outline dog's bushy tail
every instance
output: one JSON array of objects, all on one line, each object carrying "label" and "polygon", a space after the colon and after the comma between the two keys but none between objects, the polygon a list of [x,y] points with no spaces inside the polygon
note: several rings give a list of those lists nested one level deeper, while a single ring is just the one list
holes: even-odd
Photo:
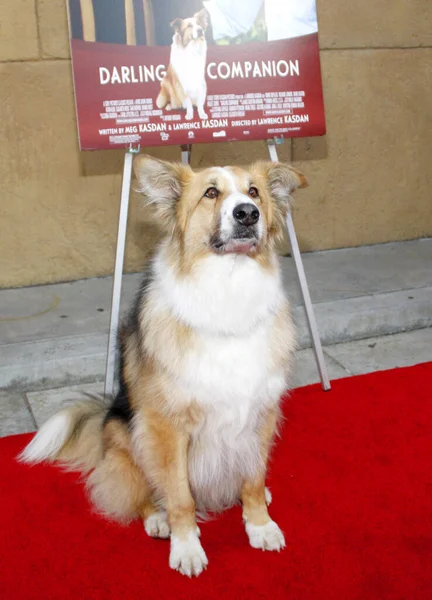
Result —
[{"label": "dog's bushy tail", "polygon": [[58,461],[61,465],[70,470],[76,470],[87,473],[93,469],[102,458],[103,454],[103,423],[109,407],[102,399],[92,397],[86,401],[81,401],[62,409],[49,419],[39,430],[35,436],[18,457],[19,461],[32,464],[43,462],[51,462]]}]

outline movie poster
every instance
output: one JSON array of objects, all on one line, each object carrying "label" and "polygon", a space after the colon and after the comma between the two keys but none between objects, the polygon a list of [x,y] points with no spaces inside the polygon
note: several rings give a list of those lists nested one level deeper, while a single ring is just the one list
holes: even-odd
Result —
[{"label": "movie poster", "polygon": [[325,127],[318,42],[318,30],[315,0],[68,0],[70,34],[80,147],[84,150],[122,148],[132,145],[151,146],[167,144],[183,144],[324,135]]}]

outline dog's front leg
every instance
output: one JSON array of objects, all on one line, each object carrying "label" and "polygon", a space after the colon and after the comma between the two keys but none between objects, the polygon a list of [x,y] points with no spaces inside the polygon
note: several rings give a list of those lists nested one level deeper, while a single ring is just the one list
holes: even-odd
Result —
[{"label": "dog's front leg", "polygon": [[167,471],[166,500],[168,519],[171,529],[171,543],[169,563],[171,568],[179,571],[183,574],[189,576],[197,576],[207,567],[208,561],[199,539],[200,532],[196,522],[195,509],[195,504],[189,487],[187,458],[188,440],[187,435],[180,435],[177,441],[177,452],[172,464]]},{"label": "dog's front leg", "polygon": [[203,120],[207,120],[208,116],[204,109],[204,106],[206,98],[206,88],[204,88],[201,93],[198,97],[197,102],[197,108],[199,117]]},{"label": "dog's front leg", "polygon": [[270,517],[267,506],[270,502],[270,493],[265,487],[266,468],[271,445],[276,429],[279,411],[273,408],[267,414],[262,424],[259,432],[261,449],[262,467],[254,478],[246,479],[243,483],[241,493],[241,499],[243,507],[243,518],[247,535],[251,546],[264,550],[282,550],[285,546],[284,535],[277,524]]},{"label": "dog's front leg", "polygon": [[168,420],[158,415],[147,415],[147,422],[145,436],[145,454],[147,458],[147,471],[161,498],[166,509],[168,521],[171,532],[171,543],[169,563],[170,567],[190,577],[199,575],[206,567],[208,563],[207,558],[199,540],[199,529],[196,522],[195,509],[195,504],[190,490],[188,472],[188,453],[189,437],[188,433],[177,428]]},{"label": "dog's front leg", "polygon": [[186,110],[186,117],[185,115],[186,120],[192,120],[193,118],[193,105],[191,99],[188,97],[186,97],[183,103],[184,107]]}]

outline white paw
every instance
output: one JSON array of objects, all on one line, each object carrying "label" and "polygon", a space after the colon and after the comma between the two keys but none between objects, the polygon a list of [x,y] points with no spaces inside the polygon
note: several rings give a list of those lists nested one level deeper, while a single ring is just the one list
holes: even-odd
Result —
[{"label": "white paw", "polygon": [[154,513],[144,520],[144,527],[147,534],[151,537],[164,539],[169,538],[170,534],[170,530],[165,510],[160,512]]},{"label": "white paw", "polygon": [[284,536],[278,525],[274,521],[270,520],[267,524],[260,526],[254,525],[250,523],[246,523],[245,527],[249,540],[251,547],[264,550],[279,551],[285,547],[285,541]]},{"label": "white paw", "polygon": [[199,111],[199,115],[200,119],[205,120],[209,119],[208,118],[208,116],[205,112],[201,111],[200,113]]},{"label": "white paw", "polygon": [[200,575],[202,571],[208,566],[208,560],[199,540],[198,536],[194,533],[190,532],[184,541],[173,535],[171,537],[171,545],[169,561],[169,565],[172,569],[177,570],[184,575],[191,577]]},{"label": "white paw", "polygon": [[270,488],[265,487],[265,501],[267,506],[269,506],[271,504],[272,500],[272,495],[270,490],[268,489]]},{"label": "white paw", "polygon": [[192,120],[193,118],[193,111],[189,112],[190,111],[187,111],[185,116],[186,120]]}]

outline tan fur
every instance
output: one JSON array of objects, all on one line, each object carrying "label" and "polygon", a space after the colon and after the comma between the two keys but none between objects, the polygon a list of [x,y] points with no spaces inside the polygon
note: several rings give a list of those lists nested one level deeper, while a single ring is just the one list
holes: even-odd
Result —
[{"label": "tan fur", "polygon": [[293,346],[296,349],[297,341],[296,333],[292,325],[291,312],[288,302],[285,302],[276,316],[271,338],[272,358],[272,366],[274,370],[283,366],[290,370],[292,369],[293,355],[291,352],[288,356],[287,354],[285,341],[288,339],[292,340]]},{"label": "tan fur", "polygon": [[[186,274],[205,251],[200,242],[204,233],[214,232],[217,226],[218,210],[226,194],[217,169],[210,168],[194,174],[188,165],[170,163],[169,168],[173,179],[178,178],[182,187],[178,190],[174,189],[175,185],[166,179],[166,196],[170,198],[177,194],[178,200],[173,211],[170,202],[158,204],[155,208],[160,223],[166,232],[172,233],[171,256],[180,274]],[[241,184],[242,189],[246,192],[250,184],[257,185],[261,195],[257,200],[258,206],[262,207],[266,226],[266,235],[260,246],[253,254],[259,264],[272,269],[270,255],[277,241],[281,238],[284,226],[284,220],[288,207],[290,193],[298,187],[307,187],[306,177],[291,166],[277,164],[266,161],[259,161],[246,170],[238,167],[229,167],[233,174]],[[141,155],[134,161],[134,168],[138,180],[142,182],[141,173],[146,172],[146,185],[137,188],[145,195],[152,195],[152,187],[156,186],[166,163]],[[204,190],[215,183],[221,187],[221,194],[216,202],[202,196]],[[272,190],[277,196],[277,203],[271,195]]]},{"label": "tan fur", "polygon": [[267,412],[263,420],[260,431],[261,448],[263,467],[261,471],[255,478],[244,480],[241,491],[241,499],[243,507],[243,519],[246,521],[258,526],[266,525],[270,520],[265,494],[265,484],[267,464],[272,443],[277,430],[278,422],[280,418],[280,413],[278,408],[273,408]]},{"label": "tan fur", "polygon": [[143,406],[136,418],[136,436],[134,441],[136,449],[145,462],[144,469],[148,476],[156,500],[163,501],[164,508],[167,510],[171,531],[179,537],[184,537],[188,530],[195,527],[195,504],[189,488],[187,464],[187,453],[189,441],[188,432],[188,414],[182,414],[178,420],[163,416],[158,410],[146,409]]},{"label": "tan fur", "polygon": [[166,108],[168,104],[170,109],[174,110],[182,108],[186,95],[175,71],[170,65],[161,83],[161,89],[156,101],[156,106],[160,109]]},{"label": "tan fur", "polygon": [[62,464],[69,469],[78,470],[84,473],[89,473],[99,462],[103,455],[103,440],[100,433],[103,420],[107,411],[107,405],[101,400],[94,398],[85,401],[79,402],[62,410],[62,412],[67,413],[70,418],[75,424],[71,434],[67,442],[58,454],[52,458]]},{"label": "tan fur", "polygon": [[135,463],[132,457],[129,432],[121,422],[111,421],[106,424],[103,433],[105,451],[102,459],[87,479],[87,487],[91,500],[99,512],[108,517],[113,518],[121,522],[127,522],[143,513],[144,508],[149,501],[149,490],[143,472]]}]

